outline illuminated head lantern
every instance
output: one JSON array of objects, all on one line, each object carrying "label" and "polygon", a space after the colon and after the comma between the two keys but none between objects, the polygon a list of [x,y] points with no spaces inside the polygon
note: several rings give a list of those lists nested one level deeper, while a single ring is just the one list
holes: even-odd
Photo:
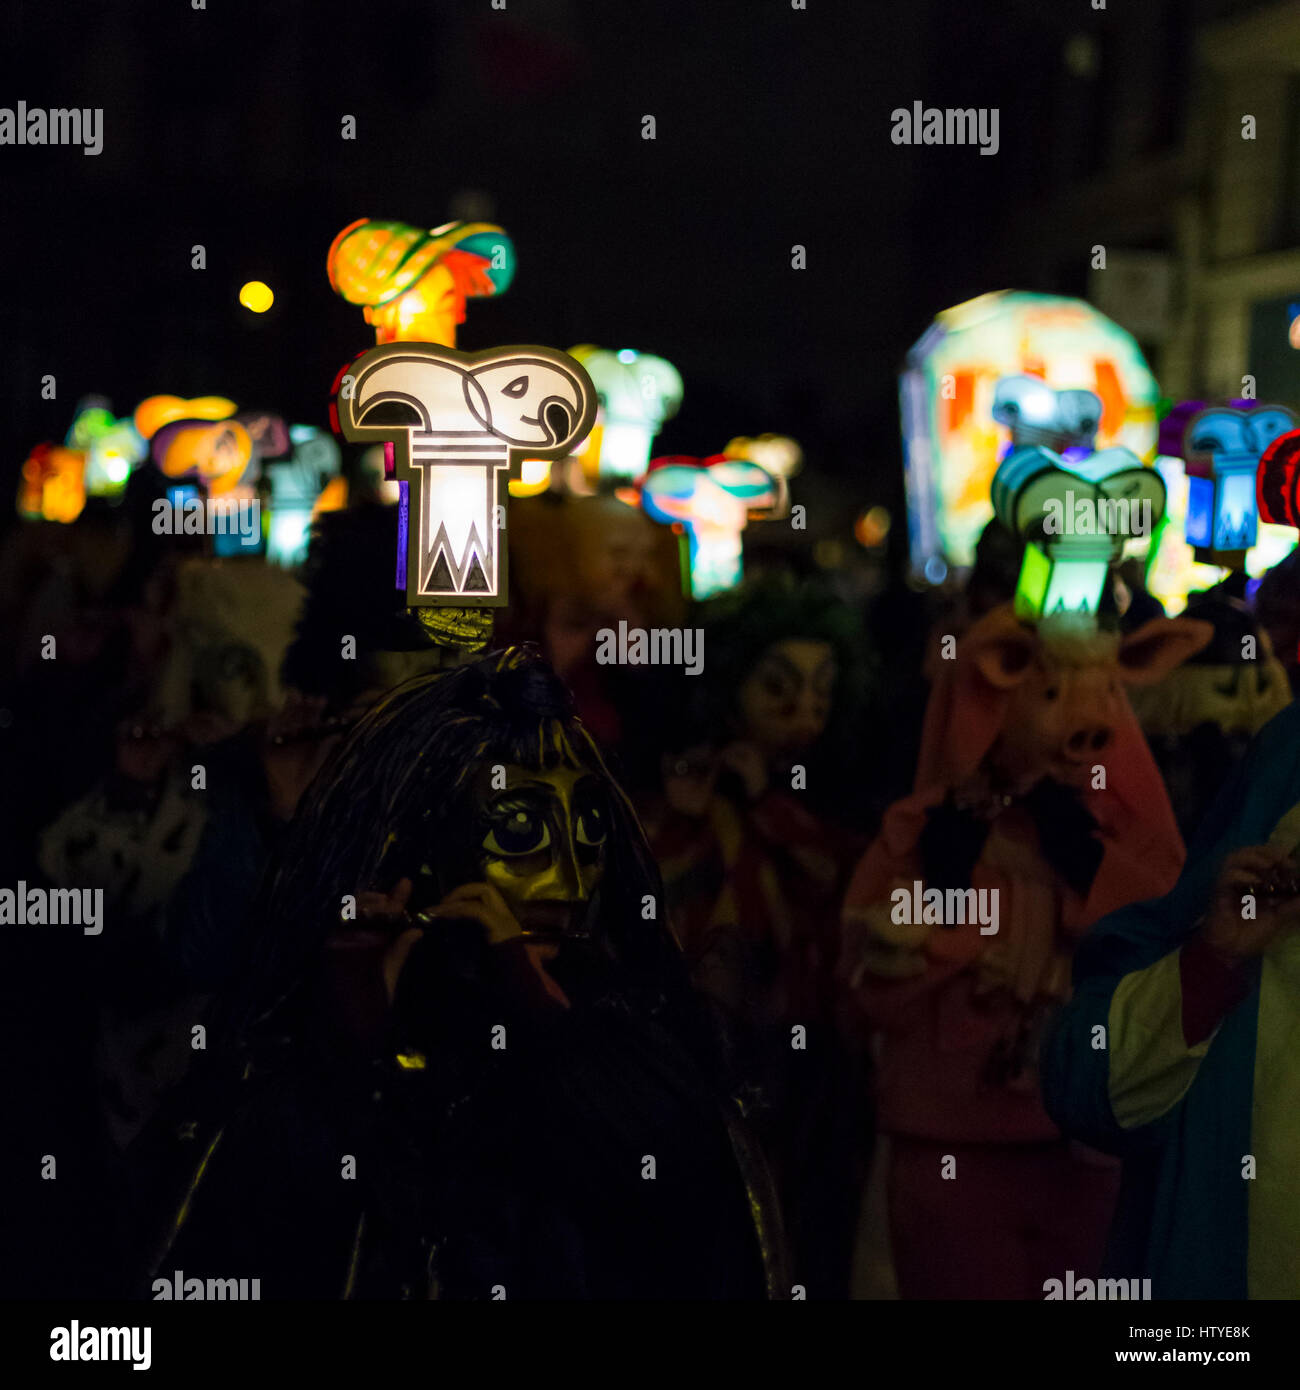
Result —
[{"label": "illuminated head lantern", "polygon": [[365,320],[375,328],[377,344],[401,341],[431,342],[454,348],[457,326],[464,321],[466,298],[491,296],[505,291],[513,279],[515,264],[514,246],[504,230],[495,224],[452,222],[428,231],[400,222],[362,219],[341,230],[328,252],[327,269],[332,288],[347,302],[364,306]]},{"label": "illuminated head lantern", "polygon": [[389,343],[362,354],[339,374],[331,407],[333,425],[349,443],[392,443],[395,475],[403,491],[399,509],[399,581],[410,607],[499,607],[507,603],[505,554],[497,535],[505,523],[508,477],[517,476],[524,457],[550,459],[566,456],[590,429],[596,411],[596,392],[584,369],[567,354],[541,346],[502,347],[471,354],[427,343]]},{"label": "illuminated head lantern", "polygon": [[595,385],[600,409],[590,448],[598,451],[597,467],[588,468],[588,473],[630,480],[640,477],[648,466],[652,443],[665,421],[676,414],[683,399],[683,382],[674,366],[662,358],[625,349],[615,352],[588,345],[571,348],[571,355],[585,367]]},{"label": "illuminated head lantern", "polygon": [[130,418],[116,419],[106,398],[96,396],[82,399],[64,443],[86,452],[85,485],[88,496],[119,497],[124,490],[134,467],[142,461],[148,452],[146,444]]},{"label": "illuminated head lantern", "polygon": [[[1145,460],[1156,441],[1157,384],[1134,337],[1083,300],[1015,291],[987,294],[942,312],[908,353],[900,385],[912,567],[932,580],[942,580],[948,564],[970,565],[976,542],[990,518],[991,481],[1017,429],[1023,443],[1040,443],[1069,460],[1073,449],[1089,447],[1084,410],[1072,419],[1069,411],[1091,393],[1100,403],[1100,415],[1092,429],[1098,448],[1125,447]],[[1054,392],[1054,401],[1024,385],[1009,387],[1005,379],[1035,378]]]},{"label": "illuminated head lantern", "polygon": [[1067,458],[1082,457],[1091,452],[1102,416],[1102,402],[1095,393],[1082,389],[1056,390],[1038,377],[1016,375],[999,379],[994,390],[993,419],[1010,430],[1013,449],[1028,446],[1042,446]]},{"label": "illuminated head lantern", "polygon": [[742,577],[742,532],[751,518],[770,517],[780,513],[785,496],[784,481],[775,479],[755,462],[716,455],[702,460],[677,455],[654,460],[639,489],[642,505],[647,514],[657,521],[680,525],[688,539],[691,593],[699,599],[736,587]]},{"label": "illuminated head lantern", "polygon": [[1123,447],[1105,450],[1071,464],[1052,450],[1036,445],[1014,450],[1003,462],[993,479],[992,500],[996,516],[1026,544],[1015,600],[1016,615],[1028,620],[1063,612],[1096,615],[1111,564],[1121,556],[1126,539],[1150,536],[1165,514],[1165,486],[1160,475]]},{"label": "illuminated head lantern", "polygon": [[1183,450],[1188,478],[1188,494],[1185,533],[1198,561],[1239,569],[1245,568],[1245,552],[1257,543],[1259,515],[1256,494],[1256,474],[1262,455],[1277,438],[1295,429],[1297,420],[1290,410],[1277,406],[1259,406],[1249,411],[1218,405],[1199,411],[1187,424]]},{"label": "illuminated head lantern", "polygon": [[288,428],[292,451],[287,458],[270,461],[265,470],[270,484],[270,523],[267,541],[268,559],[287,568],[300,564],[306,557],[311,519],[324,489],[340,474],[341,450],[331,433],[311,425],[295,424]]}]

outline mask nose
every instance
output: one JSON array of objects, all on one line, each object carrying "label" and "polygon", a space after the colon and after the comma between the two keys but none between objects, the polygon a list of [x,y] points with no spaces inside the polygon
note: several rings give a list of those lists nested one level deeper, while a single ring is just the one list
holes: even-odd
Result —
[{"label": "mask nose", "polygon": [[1111,741],[1112,731],[1109,726],[1099,723],[1087,723],[1076,728],[1065,740],[1063,750],[1067,759],[1077,762],[1083,762],[1104,750]]},{"label": "mask nose", "polygon": [[582,869],[578,859],[576,842],[571,838],[567,838],[560,852],[558,867],[561,890],[566,901],[586,903],[590,897],[583,879]]}]

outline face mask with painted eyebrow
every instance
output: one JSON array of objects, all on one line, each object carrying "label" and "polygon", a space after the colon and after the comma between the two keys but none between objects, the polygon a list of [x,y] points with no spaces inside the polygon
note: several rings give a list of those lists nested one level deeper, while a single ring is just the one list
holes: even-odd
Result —
[{"label": "face mask with painted eyebrow", "polygon": [[479,853],[483,878],[498,889],[528,937],[556,939],[587,934],[589,908],[604,872],[609,814],[601,782],[589,772],[561,767],[542,771],[506,765],[506,788],[490,794],[479,817]]}]

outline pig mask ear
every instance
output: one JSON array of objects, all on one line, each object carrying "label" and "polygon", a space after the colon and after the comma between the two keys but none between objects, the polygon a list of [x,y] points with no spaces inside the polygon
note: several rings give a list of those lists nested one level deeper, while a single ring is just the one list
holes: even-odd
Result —
[{"label": "pig mask ear", "polygon": [[975,667],[987,683],[997,690],[1009,691],[1024,681],[1032,667],[1037,644],[1035,636],[1027,631],[1000,635],[980,645],[973,657]]},{"label": "pig mask ear", "polygon": [[1213,637],[1214,629],[1210,623],[1188,618],[1156,618],[1144,624],[1121,641],[1118,657],[1121,678],[1128,684],[1141,686],[1154,684],[1207,645]]}]

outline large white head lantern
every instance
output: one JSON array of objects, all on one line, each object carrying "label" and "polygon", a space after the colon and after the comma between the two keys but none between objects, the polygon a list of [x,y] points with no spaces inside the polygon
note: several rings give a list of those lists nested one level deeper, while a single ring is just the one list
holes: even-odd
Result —
[{"label": "large white head lantern", "polygon": [[335,427],[348,442],[390,444],[395,476],[402,488],[399,522],[399,563],[409,607],[501,607],[507,602],[506,554],[498,536],[505,526],[509,478],[518,478],[523,459],[557,459],[566,456],[588,433],[596,415],[596,392],[584,368],[565,353],[545,347],[521,346],[466,353],[431,343],[387,343],[363,353],[339,374],[331,407]]}]

